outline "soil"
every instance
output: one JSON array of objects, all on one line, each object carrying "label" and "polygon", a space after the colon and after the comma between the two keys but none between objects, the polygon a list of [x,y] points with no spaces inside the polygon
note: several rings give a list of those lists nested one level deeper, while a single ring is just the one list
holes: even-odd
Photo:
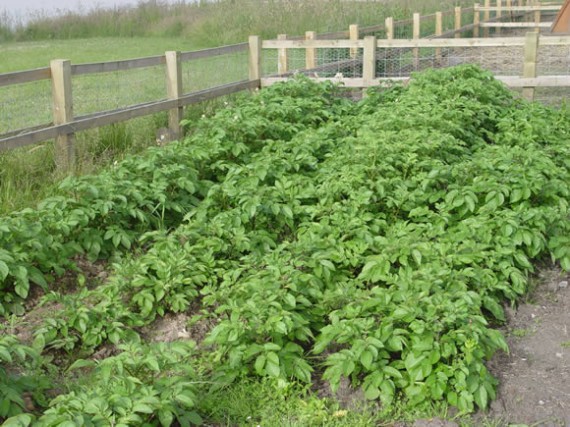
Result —
[{"label": "soil", "polygon": [[497,398],[486,415],[487,419],[495,420],[505,425],[521,424],[531,426],[570,426],[570,298],[569,275],[562,275],[559,269],[543,269],[539,276],[538,285],[523,304],[515,310],[508,310],[508,322],[504,331],[507,337],[510,350],[509,354],[498,354],[488,365],[490,370],[500,381]]}]

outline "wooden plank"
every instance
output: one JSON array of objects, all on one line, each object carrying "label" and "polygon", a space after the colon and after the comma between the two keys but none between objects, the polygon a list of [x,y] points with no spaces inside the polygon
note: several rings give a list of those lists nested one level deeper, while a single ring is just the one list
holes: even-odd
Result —
[{"label": "wooden plank", "polygon": [[249,80],[260,80],[262,73],[261,65],[262,43],[261,38],[258,36],[249,36]]},{"label": "wooden plank", "polygon": [[51,70],[48,66],[43,68],[14,72],[0,74],[0,87],[31,82],[40,80],[51,79]]},{"label": "wooden plank", "polygon": [[570,35],[563,35],[565,36],[556,35],[542,34],[540,40],[540,44],[543,46],[561,46],[570,45]]},{"label": "wooden plank", "polygon": [[[288,58],[287,49],[283,48],[282,49],[278,49],[278,74],[283,75],[281,74],[286,74],[288,71]],[[278,40],[285,40],[287,39],[287,35],[285,34],[279,34],[278,36]]]},{"label": "wooden plank", "polygon": [[[508,11],[513,12],[524,12],[545,11],[557,11],[561,9],[561,5],[553,5],[549,6],[539,5],[530,5],[528,6],[513,6],[508,9]],[[507,9],[503,7],[495,7],[487,6],[487,0],[484,7],[483,6],[480,10],[484,12],[492,12],[492,11],[496,12],[499,10],[506,11]]]},{"label": "wooden plank", "polygon": [[29,132],[23,129],[19,135],[7,137],[0,135],[0,151],[31,145],[40,142],[55,138],[59,135],[82,131],[157,113],[165,110],[197,103],[245,90],[260,88],[260,80],[246,80],[215,87],[184,95],[179,100],[165,100],[135,105],[124,109],[103,112],[75,118],[71,123],[51,126],[43,129]]},{"label": "wooden plank", "polygon": [[[539,34],[535,32],[529,32],[526,36],[526,40],[524,50],[524,60],[525,58],[523,73],[524,78],[536,78],[537,59],[539,40]],[[531,101],[534,99],[534,87],[528,86],[530,87],[523,87],[523,97]]]},{"label": "wooden plank", "polygon": [[127,60],[103,62],[99,63],[80,64],[72,65],[71,69],[72,75],[83,75],[88,74],[121,71],[160,65],[165,64],[165,59],[164,54],[160,56],[154,56]]},{"label": "wooden plank", "polygon": [[242,43],[213,48],[194,51],[181,52],[180,59],[182,62],[212,57],[242,52],[246,52],[248,49],[248,42]]},{"label": "wooden plank", "polygon": [[[58,126],[73,121],[72,85],[71,78],[71,64],[69,60],[52,60],[50,64],[52,79],[52,101],[53,123]],[[58,135],[55,142],[55,159],[58,169],[65,171],[71,171],[75,162],[74,134],[71,132]]]},{"label": "wooden plank", "polygon": [[365,86],[370,85],[375,78],[376,72],[376,37],[372,36],[368,36],[364,39],[363,62],[363,79]]},{"label": "wooden plank", "polygon": [[354,41],[350,40],[264,40],[261,45],[265,49],[285,48],[294,49],[304,49],[308,47],[319,48],[363,48],[363,40]]},{"label": "wooden plank", "polygon": [[[502,0],[496,0],[497,10],[496,14],[496,18],[500,21],[502,19],[503,9]],[[500,27],[496,27],[495,37],[496,36],[500,36],[501,34],[501,29]]]},{"label": "wooden plank", "polygon": [[[535,31],[538,32],[540,31],[541,17],[541,12],[540,10],[536,10],[534,13],[534,21],[536,25],[535,26]],[[534,5],[538,6],[541,3],[537,0],[535,0]]]},{"label": "wooden plank", "polygon": [[[182,79],[182,64],[180,58],[180,52],[176,51],[169,51],[165,53],[166,65],[166,77],[167,95],[168,99],[175,100],[180,98],[183,94]],[[182,129],[180,124],[183,118],[183,108],[179,106],[173,108],[168,111],[169,131],[169,141],[178,140],[182,135]]]},{"label": "wooden plank", "polygon": [[378,40],[377,43],[379,48],[387,48],[391,47],[406,48],[412,48],[416,47],[420,48],[429,47],[433,48],[442,47],[497,47],[524,46],[525,42],[525,37],[504,37],[500,38],[458,39],[430,39],[408,40],[399,39],[391,40]]},{"label": "wooden plank", "polygon": [[[306,67],[307,69],[311,69],[316,67],[316,48],[308,47],[306,49]],[[316,32],[312,31],[307,31],[305,34],[305,40],[311,41],[312,40],[316,40],[317,38]]]},{"label": "wooden plank", "polygon": [[[483,23],[479,26],[486,28],[494,28],[492,27],[499,28],[535,28],[537,25],[531,22],[491,22],[487,23]],[[550,28],[553,23],[547,22],[543,23],[539,23],[539,27],[544,28]]]},{"label": "wooden plank", "polygon": [[[508,86],[514,88],[518,88],[526,86],[543,87],[570,87],[570,76],[542,76],[534,78],[523,78],[519,76],[495,76],[496,79],[503,82]],[[344,87],[353,88],[362,88],[367,87],[362,78],[316,78],[312,80],[319,82],[329,81],[342,83]],[[392,82],[403,81],[407,81],[411,77],[395,77],[391,78],[375,78],[370,85],[375,85]],[[280,82],[286,82],[290,78],[280,77],[269,77],[261,79],[262,88]]]}]

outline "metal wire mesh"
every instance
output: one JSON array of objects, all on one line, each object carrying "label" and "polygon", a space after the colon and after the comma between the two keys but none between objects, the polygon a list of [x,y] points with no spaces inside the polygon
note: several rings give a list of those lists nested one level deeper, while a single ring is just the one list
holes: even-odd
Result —
[{"label": "metal wire mesh", "polygon": [[537,75],[570,75],[570,46],[540,46],[537,53]]},{"label": "metal wire mesh", "polygon": [[165,66],[153,66],[122,71],[74,76],[72,80],[74,105],[74,114],[78,116],[121,108],[141,103],[154,101],[166,98]]},{"label": "metal wire mesh", "polygon": [[240,52],[212,57],[182,62],[183,88],[184,93],[188,93],[213,87],[233,82],[244,80],[248,78],[248,51]]},{"label": "metal wire mesh", "polygon": [[362,49],[338,48],[321,48],[317,49],[287,49],[285,54],[287,66],[284,68],[288,71],[283,72],[283,65],[279,65],[280,61],[284,65],[283,56],[283,50],[281,53],[276,49],[270,49],[264,50],[262,57],[262,68],[264,76],[289,76],[296,73],[301,73],[313,77],[323,78],[336,77],[357,78],[362,76]]},{"label": "metal wire mesh", "polygon": [[52,123],[51,100],[51,84],[50,80],[41,80],[33,82],[3,87],[0,87],[0,134],[4,134],[26,128]]},{"label": "metal wire mesh", "polygon": [[513,76],[521,75],[524,61],[523,47],[455,47],[451,48],[383,48],[377,49],[376,76],[386,78],[409,77],[412,72],[424,70],[430,68],[442,68],[464,64],[476,64],[492,72],[496,75]]}]

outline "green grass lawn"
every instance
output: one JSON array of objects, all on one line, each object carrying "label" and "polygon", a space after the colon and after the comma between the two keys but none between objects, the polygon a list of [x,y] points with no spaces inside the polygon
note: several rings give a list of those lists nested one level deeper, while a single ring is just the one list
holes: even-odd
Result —
[{"label": "green grass lawn", "polygon": [[9,59],[0,62],[0,73],[4,73],[48,66],[51,59],[68,59],[75,63],[87,63],[109,61],[159,55],[170,50],[190,51],[202,48],[190,40],[182,37],[173,38],[159,37],[135,37],[131,38],[119,37],[107,37],[103,38],[61,40],[53,40],[22,42],[0,43],[0,57]]}]

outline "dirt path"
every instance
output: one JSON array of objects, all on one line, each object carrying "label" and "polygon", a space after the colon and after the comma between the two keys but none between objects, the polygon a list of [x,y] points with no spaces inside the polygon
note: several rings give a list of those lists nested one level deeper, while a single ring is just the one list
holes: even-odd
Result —
[{"label": "dirt path", "polygon": [[506,424],[522,424],[530,426],[570,426],[570,288],[568,284],[569,276],[560,274],[560,270],[550,270],[542,272],[539,286],[530,296],[528,301],[509,313],[507,333],[510,350],[510,355],[501,354],[491,361],[490,369],[500,381],[498,397],[491,407],[488,417]]}]

